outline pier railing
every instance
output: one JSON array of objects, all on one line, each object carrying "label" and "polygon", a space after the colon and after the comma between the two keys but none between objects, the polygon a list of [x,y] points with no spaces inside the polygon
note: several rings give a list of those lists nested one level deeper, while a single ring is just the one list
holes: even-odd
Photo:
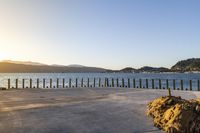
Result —
[{"label": "pier railing", "polygon": [[37,78],[39,79],[12,79],[7,79],[7,89],[14,89],[35,88],[58,88],[56,89],[63,88],[81,88],[87,87],[103,88],[101,87],[108,88],[116,87],[125,88],[134,88],[155,89],[164,89],[183,90],[196,91],[200,91],[200,80],[190,80],[186,81],[186,80],[165,79],[140,79],[120,78],[73,78],[64,79],[66,78],[61,79],[59,78],[55,79],[49,78],[51,79],[41,79]]}]

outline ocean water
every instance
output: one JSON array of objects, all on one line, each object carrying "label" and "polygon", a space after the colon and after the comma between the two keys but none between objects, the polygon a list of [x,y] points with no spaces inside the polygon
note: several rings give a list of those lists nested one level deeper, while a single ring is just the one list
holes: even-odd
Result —
[{"label": "ocean water", "polygon": [[62,80],[65,79],[65,86],[69,88],[69,79],[73,80],[72,81],[72,86],[75,86],[76,77],[78,80],[78,86],[81,86],[81,81],[83,77],[84,85],[85,86],[87,86],[88,79],[89,77],[89,84],[90,86],[94,86],[94,78],[96,79],[95,86],[99,86],[99,77],[101,80],[101,86],[104,85],[105,78],[109,78],[109,84],[111,84],[113,78],[114,79],[114,83],[116,87],[116,82],[118,78],[120,87],[122,84],[122,79],[124,79],[126,87],[128,84],[128,79],[130,79],[130,86],[133,87],[133,79],[137,80],[136,81],[136,87],[139,87],[139,79],[142,79],[142,87],[146,87],[146,79],[148,79],[149,88],[152,88],[152,84],[151,79],[155,79],[155,88],[159,88],[159,79],[161,79],[162,83],[162,88],[165,87],[166,89],[166,79],[170,80],[169,81],[169,87],[173,89],[173,81],[175,78],[176,82],[176,89],[181,88],[180,81],[181,80],[183,80],[184,87],[184,91],[185,89],[189,89],[190,85],[190,80],[192,80],[192,88],[193,90],[197,90],[198,86],[198,82],[196,81],[200,80],[200,74],[198,73],[0,73],[0,87],[8,87],[8,79],[12,80],[11,81],[11,87],[15,87],[16,82],[15,84],[16,79],[18,79],[18,87],[22,89],[22,79],[26,80],[25,81],[25,87],[29,87],[30,85],[30,79],[32,79],[33,85],[31,86],[35,87],[36,85],[37,79],[39,79],[39,85],[42,89],[43,85],[43,80],[44,78],[46,82],[45,86],[49,88],[50,86],[50,80],[51,78],[53,82],[52,84],[53,88],[57,83],[57,79],[59,79],[59,87],[63,87],[63,83]]}]

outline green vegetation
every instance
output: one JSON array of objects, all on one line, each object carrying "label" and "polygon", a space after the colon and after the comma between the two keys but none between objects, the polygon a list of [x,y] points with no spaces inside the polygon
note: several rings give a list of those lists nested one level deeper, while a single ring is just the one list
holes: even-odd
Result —
[{"label": "green vegetation", "polygon": [[188,71],[200,71],[200,58],[191,58],[193,59],[189,59],[180,61],[170,69],[173,71],[185,72]]}]

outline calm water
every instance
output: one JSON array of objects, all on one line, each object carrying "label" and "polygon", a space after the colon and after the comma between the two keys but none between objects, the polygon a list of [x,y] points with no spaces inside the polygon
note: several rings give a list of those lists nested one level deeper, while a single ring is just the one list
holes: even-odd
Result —
[{"label": "calm water", "polygon": [[[187,74],[183,73],[178,73],[174,74],[170,73],[155,74],[137,73],[0,73],[0,86],[3,87],[7,87],[8,78],[9,79],[11,79],[11,87],[15,87],[15,80],[19,78],[19,89],[22,85],[22,79],[25,79],[25,86],[29,88],[30,82],[30,78],[33,79],[33,86],[36,86],[36,79],[39,78],[40,80],[40,87],[42,87],[42,79],[46,79],[46,85],[48,86],[51,78],[52,80],[53,78],[53,86],[56,86],[56,79],[59,78],[60,86],[62,86],[62,79],[65,79],[65,86],[69,86],[69,78],[73,79],[72,80],[72,86],[75,85],[75,79],[78,78],[78,85],[80,86],[82,77],[84,80],[84,85],[87,85],[87,80],[89,77],[90,81],[90,85],[94,85],[94,78],[96,78],[96,86],[98,86],[98,79],[101,78],[101,82],[102,86],[104,84],[104,80],[105,78],[109,78],[110,84],[112,77],[114,80],[116,85],[116,81],[117,77],[119,80],[119,84],[122,84],[121,79],[124,78],[126,86],[129,78],[131,82],[131,87],[133,87],[133,80],[131,79],[136,79],[136,86],[139,86],[139,79],[142,79],[142,86],[146,86],[146,79],[150,79],[155,79],[155,87],[158,87],[158,79],[162,79],[162,87],[166,87],[166,79],[169,79],[169,85],[172,89],[173,84],[172,81],[174,78],[176,81],[176,88],[180,88],[180,80],[184,80],[184,89],[189,88],[189,80],[192,80],[193,86],[193,90],[197,90],[197,80],[200,80],[200,75],[198,72],[197,74],[191,73]],[[151,81],[149,80],[149,86],[151,89]]]}]

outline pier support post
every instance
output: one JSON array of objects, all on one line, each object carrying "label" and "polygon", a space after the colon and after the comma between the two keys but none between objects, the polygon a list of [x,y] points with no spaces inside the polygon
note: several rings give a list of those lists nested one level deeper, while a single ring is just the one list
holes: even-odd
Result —
[{"label": "pier support post", "polygon": [[87,83],[87,87],[90,87],[89,79],[88,77]]},{"label": "pier support post", "polygon": [[146,89],[148,89],[149,88],[148,79],[146,79]]},{"label": "pier support post", "polygon": [[62,85],[63,83],[63,88],[65,88],[65,79],[63,77],[62,83],[63,81]]},{"label": "pier support post", "polygon": [[57,84],[56,85],[58,89],[59,87],[59,79],[57,77]]},{"label": "pier support post", "polygon": [[184,90],[183,84],[183,80],[179,81],[181,82],[181,90]]},{"label": "pier support post", "polygon": [[46,82],[44,78],[43,81],[43,88],[46,88],[46,84],[45,86]]},{"label": "pier support post", "polygon": [[111,86],[109,84],[109,78],[107,78],[107,87]]},{"label": "pier support post", "polygon": [[16,79],[16,89],[18,89],[18,79]]},{"label": "pier support post", "polygon": [[162,89],[162,83],[160,78],[159,81],[159,89]]},{"label": "pier support post", "polygon": [[125,87],[124,78],[122,78],[122,87],[124,88]]},{"label": "pier support post", "polygon": [[137,80],[133,79],[133,88],[136,88],[136,81]]},{"label": "pier support post", "polygon": [[25,86],[25,79],[22,79],[22,87],[24,90]]},{"label": "pier support post", "polygon": [[107,84],[107,78],[105,78],[104,83],[104,87],[108,87],[106,86]]},{"label": "pier support post", "polygon": [[93,88],[94,87],[96,87],[96,79],[94,78]]},{"label": "pier support post", "polygon": [[173,83],[173,89],[176,90],[176,80],[174,78]]},{"label": "pier support post", "polygon": [[77,89],[78,85],[78,78],[76,78],[76,85],[75,85]]},{"label": "pier support post", "polygon": [[37,88],[39,88],[39,79],[37,79]]},{"label": "pier support post", "polygon": [[139,79],[139,85],[141,89],[142,87],[142,79]]},{"label": "pier support post", "polygon": [[128,88],[130,88],[130,79],[128,77]]},{"label": "pier support post", "polygon": [[72,79],[70,77],[69,82],[69,88],[71,88],[71,83]]},{"label": "pier support post", "polygon": [[166,89],[169,89],[169,81],[170,80],[166,79]]},{"label": "pier support post", "polygon": [[30,88],[32,88],[32,79],[30,79]]},{"label": "pier support post", "polygon": [[10,79],[8,79],[8,89],[10,89]]},{"label": "pier support post", "polygon": [[200,80],[196,81],[199,83],[197,83],[198,85],[198,89],[196,90],[200,91]]},{"label": "pier support post", "polygon": [[81,80],[81,87],[83,87],[83,77]]},{"label": "pier support post", "polygon": [[119,79],[117,77],[117,87],[119,87]]},{"label": "pier support post", "polygon": [[153,78],[152,81],[152,89],[155,89],[155,82]]},{"label": "pier support post", "polygon": [[101,87],[101,78],[99,78],[99,87]]},{"label": "pier support post", "polygon": [[52,79],[50,79],[50,88],[52,88]]},{"label": "pier support post", "polygon": [[114,79],[112,77],[112,87],[116,86],[114,84]]},{"label": "pier support post", "polygon": [[188,81],[190,82],[190,91],[192,91],[192,80]]}]

